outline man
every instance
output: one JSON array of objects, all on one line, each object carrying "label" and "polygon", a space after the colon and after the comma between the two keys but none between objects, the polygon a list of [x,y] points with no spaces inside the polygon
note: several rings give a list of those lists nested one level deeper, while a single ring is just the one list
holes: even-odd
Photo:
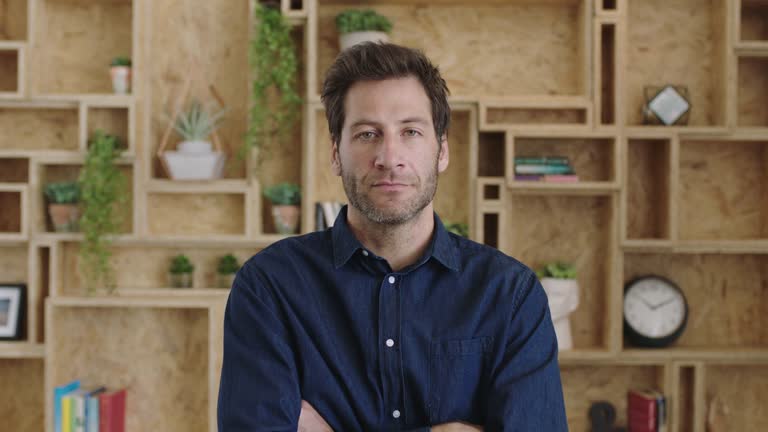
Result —
[{"label": "man", "polygon": [[421,52],[391,44],[363,43],[341,53],[327,73],[322,95],[332,140],[331,167],[341,177],[350,205],[344,208],[331,229],[277,242],[251,258],[238,273],[230,295],[225,316],[224,354],[218,410],[219,431],[430,431],[525,431],[558,432],[567,430],[557,356],[557,345],[545,294],[532,270],[496,250],[448,233],[432,209],[438,174],[447,168],[449,159],[447,86],[437,70]]}]

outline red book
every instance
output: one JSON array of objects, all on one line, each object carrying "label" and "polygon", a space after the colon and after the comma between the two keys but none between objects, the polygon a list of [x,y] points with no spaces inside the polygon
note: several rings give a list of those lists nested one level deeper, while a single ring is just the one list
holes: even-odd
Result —
[{"label": "red book", "polygon": [[628,402],[627,406],[628,414],[628,420],[629,432],[658,432],[657,427],[657,396],[654,392],[631,390],[627,393]]},{"label": "red book", "polygon": [[126,389],[121,389],[115,391],[103,393],[99,395],[99,432],[125,432],[125,415]]}]

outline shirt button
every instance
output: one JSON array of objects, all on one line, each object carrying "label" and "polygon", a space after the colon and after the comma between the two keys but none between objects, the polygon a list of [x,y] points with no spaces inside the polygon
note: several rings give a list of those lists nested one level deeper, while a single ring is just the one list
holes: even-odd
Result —
[{"label": "shirt button", "polygon": [[395,277],[393,276],[389,276],[388,281],[390,284],[394,284],[395,282]]},{"label": "shirt button", "polygon": [[395,419],[399,418],[401,414],[399,410],[394,410],[392,414],[392,415]]},{"label": "shirt button", "polygon": [[363,249],[362,254],[367,257],[369,254],[367,250],[364,250]]},{"label": "shirt button", "polygon": [[394,340],[392,339],[387,339],[386,342],[385,341],[387,347],[393,347],[394,345]]}]

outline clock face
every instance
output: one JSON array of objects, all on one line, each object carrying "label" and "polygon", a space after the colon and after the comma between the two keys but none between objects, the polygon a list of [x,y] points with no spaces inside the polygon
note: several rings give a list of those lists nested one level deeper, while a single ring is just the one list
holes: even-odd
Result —
[{"label": "clock face", "polygon": [[638,280],[632,284],[625,293],[624,304],[624,316],[627,323],[635,332],[647,338],[658,339],[669,337],[679,330],[685,323],[687,315],[687,304],[681,292],[670,282],[661,278],[647,277]]}]

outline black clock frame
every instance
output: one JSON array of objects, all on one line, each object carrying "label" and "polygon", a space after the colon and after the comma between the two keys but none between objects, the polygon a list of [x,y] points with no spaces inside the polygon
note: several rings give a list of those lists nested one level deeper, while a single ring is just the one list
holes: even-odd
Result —
[{"label": "black clock frame", "polygon": [[676,341],[686,328],[689,314],[689,309],[687,299],[683,291],[677,284],[665,277],[651,274],[637,277],[625,283],[624,290],[624,299],[628,290],[634,285],[646,279],[655,279],[663,281],[679,292],[683,300],[684,306],[684,314],[682,323],[674,332],[667,336],[656,338],[648,337],[637,332],[628,322],[624,313],[624,300],[622,302],[622,313],[624,325],[624,334],[627,340],[632,344],[640,347],[655,348],[659,348],[666,347]]}]

